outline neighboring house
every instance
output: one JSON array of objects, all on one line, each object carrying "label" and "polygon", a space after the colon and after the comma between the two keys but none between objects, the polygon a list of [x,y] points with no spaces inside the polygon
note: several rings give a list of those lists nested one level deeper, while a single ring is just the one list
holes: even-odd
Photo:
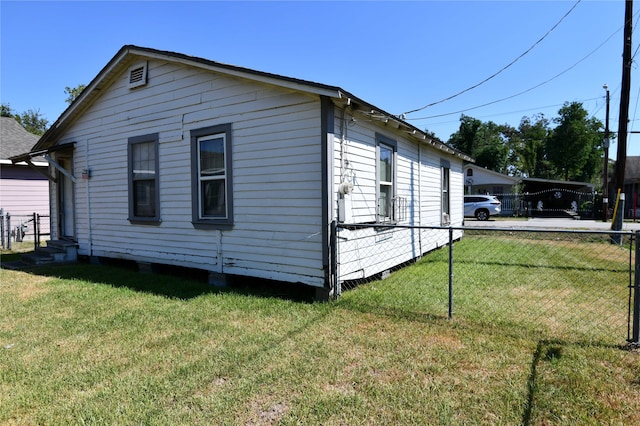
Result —
[{"label": "neighboring house", "polygon": [[495,195],[502,203],[501,215],[509,216],[514,215],[563,217],[570,216],[593,217],[595,196],[594,185],[589,183],[581,182],[553,180],[536,178],[528,178],[508,176],[473,164],[465,164],[465,193],[470,195],[477,194],[488,194]]},{"label": "neighboring house", "polygon": [[472,164],[465,164],[464,168],[465,172],[465,192],[467,195],[482,194],[490,194],[494,195],[511,194],[518,192],[518,184],[522,178],[510,176]]},{"label": "neighboring house", "polygon": [[[640,200],[638,194],[640,190],[640,156],[627,156],[625,166],[625,179],[624,183],[625,203],[625,207],[626,217],[637,218],[640,216]],[[614,188],[610,187],[609,192],[609,207],[612,208],[615,206],[617,192]]]},{"label": "neighboring house", "polygon": [[[23,161],[14,164],[9,158],[30,151],[39,139],[37,135],[30,133],[13,117],[0,117],[0,206],[5,216],[8,212],[12,218],[11,222],[12,228],[18,226],[22,223],[28,224],[34,213],[49,216],[49,181],[45,176],[48,164],[41,158],[34,158],[30,165]],[[49,218],[42,223],[42,232],[49,232]],[[32,224],[27,225],[32,229]]]},{"label": "neighboring house", "polygon": [[593,184],[585,182],[553,180],[534,178],[523,178],[521,182],[523,198],[530,216],[561,217],[593,218],[596,213],[596,195]]},{"label": "neighboring house", "polygon": [[[181,54],[125,45],[42,137],[26,157],[47,154],[58,178],[52,187],[51,204],[55,237],[77,241],[80,256],[121,258],[139,262],[177,265],[208,270],[212,281],[224,280],[230,274],[298,283],[316,287],[318,297],[328,297],[335,288],[335,280],[375,275],[446,243],[448,234],[439,240],[420,232],[384,228],[390,224],[437,226],[463,224],[463,162],[472,158],[428,136],[423,131],[335,86],[320,84],[228,65]],[[339,220],[344,223],[380,225],[363,229],[340,229],[337,238],[346,242],[358,239],[358,267],[343,260],[333,251],[332,222]],[[410,234],[412,244],[403,244],[393,257],[367,254],[367,245],[397,247]],[[340,277],[335,270],[340,263]]]}]

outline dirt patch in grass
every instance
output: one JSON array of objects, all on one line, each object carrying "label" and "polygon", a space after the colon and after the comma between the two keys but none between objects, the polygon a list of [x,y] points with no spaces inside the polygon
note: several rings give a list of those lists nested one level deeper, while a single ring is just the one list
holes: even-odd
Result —
[{"label": "dirt patch in grass", "polygon": [[244,426],[263,425],[276,425],[282,418],[285,415],[289,412],[290,408],[286,403],[280,401],[276,402],[268,401],[253,401],[250,405],[250,418],[244,422]]}]

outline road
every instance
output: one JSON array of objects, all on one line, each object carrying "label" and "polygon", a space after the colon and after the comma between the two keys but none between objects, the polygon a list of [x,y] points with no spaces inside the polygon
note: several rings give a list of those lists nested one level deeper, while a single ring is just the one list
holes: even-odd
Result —
[{"label": "road", "polygon": [[[465,218],[465,226],[472,227],[505,228],[540,229],[571,229],[594,230],[611,230],[611,222],[605,222],[593,220],[576,220],[569,218],[535,218],[512,220],[507,218],[491,219],[487,221],[479,221],[472,218]],[[640,222],[624,222],[622,231],[636,231],[640,230]]]}]

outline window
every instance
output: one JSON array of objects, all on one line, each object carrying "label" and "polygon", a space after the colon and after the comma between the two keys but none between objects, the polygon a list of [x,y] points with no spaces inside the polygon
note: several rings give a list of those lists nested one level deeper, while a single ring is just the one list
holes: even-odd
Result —
[{"label": "window", "polygon": [[381,135],[376,135],[377,145],[377,201],[378,199],[377,222],[384,222],[396,220],[394,213],[395,193],[395,182],[396,178],[395,171],[395,154],[397,145],[395,141],[389,139]]},{"label": "window", "polygon": [[194,225],[210,226],[215,227],[232,225],[233,221],[232,212],[231,135],[231,125],[219,125],[191,131],[192,169],[192,218]]},{"label": "window", "polygon": [[451,223],[450,216],[450,163],[445,160],[441,160],[441,209],[442,225],[448,225]]},{"label": "window", "polygon": [[152,222],[160,222],[159,201],[158,162],[158,133],[130,138],[128,142],[129,188],[129,221]]},{"label": "window", "polygon": [[473,175],[473,169],[469,168],[468,170],[467,168],[467,175],[468,177],[472,177]]}]

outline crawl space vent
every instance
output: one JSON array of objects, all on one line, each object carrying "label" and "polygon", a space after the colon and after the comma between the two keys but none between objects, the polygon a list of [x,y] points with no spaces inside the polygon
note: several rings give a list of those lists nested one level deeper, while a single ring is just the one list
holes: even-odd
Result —
[{"label": "crawl space vent", "polygon": [[133,66],[129,70],[129,79],[128,86],[130,89],[146,85],[147,81],[147,62],[142,62],[144,63],[139,63]]}]

